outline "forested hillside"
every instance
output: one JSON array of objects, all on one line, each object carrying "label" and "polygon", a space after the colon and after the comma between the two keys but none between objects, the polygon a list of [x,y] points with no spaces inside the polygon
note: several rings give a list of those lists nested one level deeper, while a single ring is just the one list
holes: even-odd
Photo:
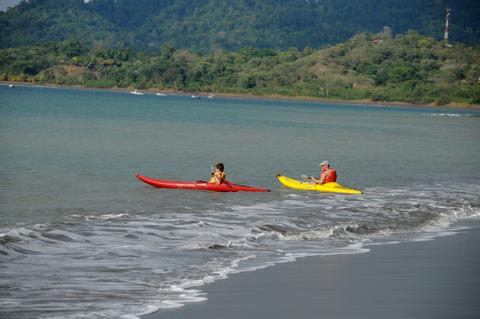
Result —
[{"label": "forested hillside", "polygon": [[390,101],[443,105],[451,103],[480,104],[480,50],[461,45],[446,48],[443,43],[414,32],[393,36],[388,28],[381,33],[372,35],[364,33],[356,35],[346,42],[322,49],[305,49],[301,51],[293,48],[282,51],[270,49],[245,48],[235,51],[218,50],[212,53],[204,54],[175,49],[172,45],[164,45],[159,53],[139,53],[129,49],[84,46],[79,41],[69,41],[44,45],[0,50],[0,79],[5,80],[111,88],[111,87],[147,89],[159,91],[210,92],[324,98],[328,99]]},{"label": "forested hillside", "polygon": [[32,0],[23,2],[16,7],[0,13],[0,47],[11,47],[71,39],[76,39],[93,45],[115,47],[123,46],[139,51],[157,51],[166,43],[172,43],[176,47],[198,52],[211,52],[217,49],[235,50],[246,47],[282,49],[311,47],[315,48],[344,41],[359,32],[377,32],[387,25],[396,33],[403,33],[410,29],[418,30],[421,34],[438,39],[442,38],[445,13],[447,6],[452,8],[450,35],[452,42],[460,42],[472,45],[480,43],[480,6],[476,0],[319,0],[91,0]]}]

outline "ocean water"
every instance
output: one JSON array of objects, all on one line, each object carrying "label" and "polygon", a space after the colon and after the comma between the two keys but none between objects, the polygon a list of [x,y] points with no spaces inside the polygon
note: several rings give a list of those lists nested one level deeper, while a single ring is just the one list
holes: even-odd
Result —
[{"label": "ocean water", "polygon": [[[405,107],[364,106],[303,102],[225,98],[195,99],[185,96],[136,95],[104,91],[26,87],[0,86],[0,293],[0,318],[133,318],[163,308],[172,308],[209,298],[202,291],[202,285],[226,277],[230,273],[253,270],[311,255],[361,253],[369,246],[399,241],[422,240],[453,232],[462,225],[462,220],[480,217],[480,111]],[[223,193],[156,189],[135,179],[135,173],[163,179],[194,180],[209,178],[211,165],[224,161],[229,180],[243,184],[268,187],[272,193]],[[342,184],[364,190],[365,195],[353,196],[298,191],[283,188],[275,179],[277,171],[299,180],[302,174],[318,175],[321,160],[329,160],[336,169]]]}]

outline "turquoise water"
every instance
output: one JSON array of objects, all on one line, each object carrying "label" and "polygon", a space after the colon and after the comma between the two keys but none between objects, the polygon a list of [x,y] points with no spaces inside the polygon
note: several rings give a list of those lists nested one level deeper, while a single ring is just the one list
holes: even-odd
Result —
[{"label": "turquoise water", "polygon": [[[87,90],[0,86],[0,268],[0,313],[5,317],[64,317],[137,315],[163,307],[173,307],[205,297],[194,288],[232,272],[256,268],[304,255],[361,251],[364,244],[376,241],[406,240],[453,230],[458,219],[479,216],[480,196],[480,111],[468,110],[346,105],[305,102],[244,99],[192,99],[187,96],[158,96]],[[223,161],[230,181],[269,188],[273,192],[257,194],[240,193],[226,194],[155,189],[136,180],[134,173],[165,179],[188,180],[208,179],[211,165]],[[282,188],[274,178],[277,172],[299,179],[302,174],[315,175],[319,173],[318,163],[328,159],[338,172],[340,183],[366,191],[363,196],[346,196],[295,191]]]}]

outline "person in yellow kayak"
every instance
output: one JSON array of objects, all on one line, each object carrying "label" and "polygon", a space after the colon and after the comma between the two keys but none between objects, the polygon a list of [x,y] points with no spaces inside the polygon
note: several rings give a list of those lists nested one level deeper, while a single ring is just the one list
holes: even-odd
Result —
[{"label": "person in yellow kayak", "polygon": [[226,175],[224,171],[224,164],[222,163],[218,163],[215,165],[215,169],[213,173],[212,171],[212,176],[209,182],[210,183],[219,185],[225,182],[226,178]]},{"label": "person in yellow kayak", "polygon": [[312,183],[317,184],[323,184],[332,182],[336,182],[337,178],[336,170],[330,167],[329,163],[328,161],[324,161],[318,165],[322,168],[321,169],[320,178],[318,179],[313,177],[309,177],[309,179]]}]

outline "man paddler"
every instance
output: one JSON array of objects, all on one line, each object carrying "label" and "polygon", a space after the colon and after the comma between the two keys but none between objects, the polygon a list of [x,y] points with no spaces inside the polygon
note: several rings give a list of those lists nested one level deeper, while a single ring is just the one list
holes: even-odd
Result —
[{"label": "man paddler", "polygon": [[319,164],[321,168],[320,178],[319,179],[312,177],[307,178],[313,182],[313,183],[318,184],[323,184],[332,182],[336,182],[337,178],[336,170],[330,167],[329,163],[328,161],[324,161]]}]

